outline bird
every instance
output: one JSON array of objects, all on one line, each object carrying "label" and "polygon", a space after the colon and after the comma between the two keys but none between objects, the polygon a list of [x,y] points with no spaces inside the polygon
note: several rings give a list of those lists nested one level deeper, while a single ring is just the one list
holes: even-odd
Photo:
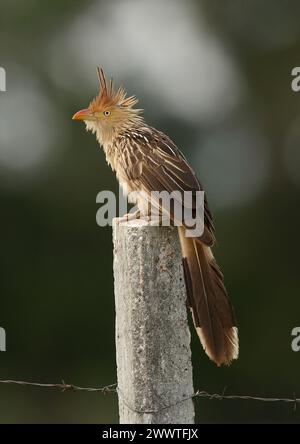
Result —
[{"label": "bird", "polygon": [[[138,213],[135,217],[149,217],[149,203],[146,197],[153,192],[166,192],[171,193],[176,190],[193,193],[204,190],[194,171],[183,154],[171,139],[161,131],[147,124],[142,114],[143,110],[136,107],[138,100],[135,95],[128,95],[123,87],[115,88],[112,78],[108,79],[102,68],[97,67],[99,82],[99,93],[90,103],[88,107],[73,114],[73,120],[84,121],[87,131],[94,133],[105,154],[106,160],[113,170],[124,192],[129,195],[138,208]],[[191,311],[195,328],[204,349],[209,358],[219,366],[228,365],[239,356],[238,332],[235,314],[224,284],[224,277],[212,253],[212,248],[216,240],[212,215],[205,194],[204,203],[204,228],[202,234],[194,237],[187,236],[187,226],[183,224],[178,228],[182,254],[182,261],[187,294],[187,304]],[[161,208],[174,221],[174,211],[170,208]],[[195,205],[194,199],[191,207]]]}]

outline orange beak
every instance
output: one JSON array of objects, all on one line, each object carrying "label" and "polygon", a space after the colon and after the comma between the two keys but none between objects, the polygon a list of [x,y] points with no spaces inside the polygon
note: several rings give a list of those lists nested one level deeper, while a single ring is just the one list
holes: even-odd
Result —
[{"label": "orange beak", "polygon": [[83,109],[77,112],[73,115],[72,120],[91,120],[91,116],[90,111],[89,109]]}]

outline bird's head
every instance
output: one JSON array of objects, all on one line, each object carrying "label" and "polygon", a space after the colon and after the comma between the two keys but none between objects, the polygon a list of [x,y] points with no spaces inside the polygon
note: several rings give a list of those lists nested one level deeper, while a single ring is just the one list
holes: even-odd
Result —
[{"label": "bird's head", "polygon": [[102,69],[97,68],[100,86],[100,91],[96,98],[92,100],[88,108],[81,110],[74,114],[73,120],[83,120],[86,124],[86,128],[96,134],[100,143],[104,144],[117,135],[123,130],[129,128],[136,123],[142,121],[140,114],[143,110],[134,108],[138,101],[135,96],[127,97],[125,90],[121,87],[115,91],[112,78],[108,83]]}]

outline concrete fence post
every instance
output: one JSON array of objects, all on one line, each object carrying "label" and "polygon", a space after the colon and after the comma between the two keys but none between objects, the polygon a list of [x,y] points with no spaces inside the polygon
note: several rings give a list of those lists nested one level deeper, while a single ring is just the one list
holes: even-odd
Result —
[{"label": "concrete fence post", "polygon": [[120,423],[173,424],[194,424],[194,405],[191,399],[185,400],[193,394],[192,369],[190,343],[190,334],[187,320],[186,295],[177,229],[172,227],[155,227],[142,220],[118,223],[116,218],[113,225],[116,322],[116,349]]}]

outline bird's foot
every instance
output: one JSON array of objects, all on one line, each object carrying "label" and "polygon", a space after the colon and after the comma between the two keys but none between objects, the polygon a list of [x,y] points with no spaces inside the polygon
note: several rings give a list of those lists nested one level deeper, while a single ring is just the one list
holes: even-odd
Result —
[{"label": "bird's foot", "polygon": [[119,224],[124,222],[128,222],[135,219],[140,219],[141,217],[140,211],[138,210],[132,213],[125,214],[125,215],[116,219],[116,223]]},{"label": "bird's foot", "polygon": [[141,215],[140,218],[141,219],[147,222],[151,226],[171,226],[170,219],[168,216],[155,215]]},{"label": "bird's foot", "polygon": [[126,214],[123,216],[116,219],[116,223],[119,224],[128,222],[137,219],[139,219],[146,222],[151,226],[169,226],[171,225],[169,217],[167,216],[158,215],[144,214],[139,210],[135,211],[136,212]]}]

